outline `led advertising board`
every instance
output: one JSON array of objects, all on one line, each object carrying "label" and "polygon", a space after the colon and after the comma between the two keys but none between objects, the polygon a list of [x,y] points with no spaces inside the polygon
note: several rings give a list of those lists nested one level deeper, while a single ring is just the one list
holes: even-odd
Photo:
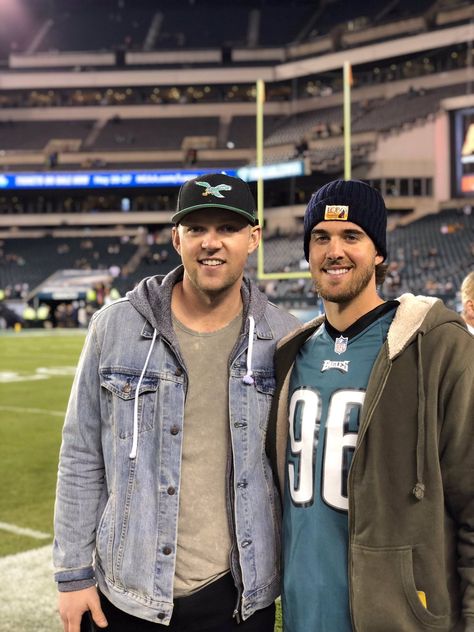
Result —
[{"label": "led advertising board", "polygon": [[452,123],[451,148],[453,160],[452,161],[452,193],[453,197],[474,197],[474,107],[471,107],[458,110],[452,112]]}]

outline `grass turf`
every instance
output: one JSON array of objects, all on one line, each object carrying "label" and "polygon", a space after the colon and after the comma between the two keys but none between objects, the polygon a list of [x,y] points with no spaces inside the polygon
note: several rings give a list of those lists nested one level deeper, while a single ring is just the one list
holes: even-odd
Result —
[{"label": "grass turf", "polygon": [[[31,529],[43,533],[46,537],[40,539],[0,528],[0,557],[43,547],[52,541],[52,526],[58,455],[63,421],[74,373],[84,338],[84,332],[63,332],[56,330],[52,332],[26,332],[0,335],[0,479],[2,483],[2,493],[0,497],[0,522],[20,528]],[[27,604],[21,604],[23,632],[38,632],[36,617],[38,613],[36,597],[30,593]],[[47,600],[48,614],[43,613],[45,630],[59,629],[52,594]],[[18,629],[7,612],[1,617],[0,632]],[[51,592],[51,584],[46,580],[42,580],[39,598],[44,603],[45,592]],[[275,632],[282,630],[280,605],[278,600]],[[31,626],[26,618],[28,604],[32,604]],[[49,576],[49,569],[41,573]],[[11,570],[18,566],[16,561]]]},{"label": "grass turf", "polygon": [[[84,335],[36,334],[21,333],[13,335],[1,335],[0,340],[0,476],[2,482],[2,493],[0,497],[0,522],[52,534],[52,519],[58,456],[64,412],[66,407],[74,371],[84,339]],[[2,530],[0,541],[0,556],[35,548],[48,542]]]}]

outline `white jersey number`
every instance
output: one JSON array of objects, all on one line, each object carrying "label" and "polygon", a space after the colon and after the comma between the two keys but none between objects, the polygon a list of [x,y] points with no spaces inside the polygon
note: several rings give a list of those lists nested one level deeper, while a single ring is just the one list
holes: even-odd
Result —
[{"label": "white jersey number", "polygon": [[[299,457],[298,478],[298,484],[295,488],[295,464],[289,463],[288,470],[290,492],[294,503],[300,505],[307,505],[312,503],[313,497],[313,477],[315,453],[319,437],[319,427],[321,411],[321,401],[319,396],[316,392],[306,389],[299,389],[293,393],[290,401],[289,422],[291,451],[293,455]],[[295,415],[300,410],[301,420],[300,439],[295,439]]]},{"label": "white jersey number", "polygon": [[[362,406],[365,395],[364,391],[348,389],[337,391],[333,394],[329,403],[326,424],[324,449],[322,458],[321,491],[323,501],[336,510],[348,511],[347,482],[350,458],[356,444],[358,433],[349,431],[349,417],[353,408]],[[317,391],[306,389],[298,389],[293,394],[290,401],[289,421],[290,435],[290,446],[292,455],[298,458],[298,464],[288,463],[289,489],[294,504],[304,506],[312,504],[314,495],[314,466],[319,438],[322,406],[321,397]],[[295,438],[295,414],[298,410],[301,422],[299,438]],[[296,467],[298,468],[298,483],[295,487]]]}]

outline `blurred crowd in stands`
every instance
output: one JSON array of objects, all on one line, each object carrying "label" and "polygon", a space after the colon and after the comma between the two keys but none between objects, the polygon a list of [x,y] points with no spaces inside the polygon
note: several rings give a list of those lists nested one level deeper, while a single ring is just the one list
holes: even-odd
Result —
[{"label": "blurred crowd in stands", "polygon": [[[81,106],[144,105],[197,103],[244,102],[254,102],[256,97],[256,89],[254,84],[246,84],[212,85],[199,86],[123,87],[105,88],[11,90],[0,93],[0,108],[35,108]],[[410,79],[466,67],[470,53],[466,44],[457,44],[438,51],[424,52],[418,56],[411,55],[406,59],[392,60],[368,67],[359,66],[353,73],[353,88],[405,79]],[[313,77],[267,85],[265,97],[267,101],[285,101],[331,95],[342,90],[342,80],[340,73],[328,72]]]},{"label": "blurred crowd in stands", "polygon": [[[88,236],[82,237],[4,240],[0,242],[0,315],[4,326],[14,326],[15,321],[5,317],[4,309],[6,305],[21,304],[26,311],[16,314],[18,322],[27,327],[86,327],[93,312],[109,302],[122,296],[142,278],[156,274],[165,274],[179,263],[179,258],[170,243],[170,230],[167,226],[151,233],[143,229],[139,235],[108,238]],[[385,299],[395,298],[405,292],[440,297],[450,308],[459,309],[460,303],[458,293],[462,278],[472,270],[474,258],[474,228],[469,205],[427,216],[406,226],[401,226],[388,233],[389,254],[387,276],[381,291]],[[107,274],[108,282],[96,284],[83,297],[69,301],[41,299],[41,293],[31,292],[38,284],[38,265],[42,255],[39,249],[47,253],[40,271],[44,277],[46,262],[51,264],[50,273],[57,269],[95,270],[102,269]],[[265,239],[265,272],[307,272],[309,266],[303,257],[301,234],[285,235],[279,234]],[[318,300],[313,291],[311,279],[302,277],[261,281],[260,286],[270,299],[288,307],[317,307]],[[248,275],[257,278],[257,258],[253,256],[249,260]]]},{"label": "blurred crowd in stands", "polygon": [[[72,328],[87,328],[93,313],[102,307],[120,298],[120,293],[115,287],[103,284],[97,284],[89,289],[83,299],[68,301],[64,300],[48,299],[40,300],[34,299],[27,301],[27,288],[18,288],[18,291],[13,291],[8,285],[4,290],[0,288],[0,329],[14,329],[19,330],[23,328],[31,329]],[[13,299],[22,299],[18,305],[22,310],[13,309],[10,302]]]},{"label": "blurred crowd in stands", "polygon": [[[195,135],[210,139],[212,149],[253,149],[256,140],[254,115],[165,117],[133,119],[101,109],[102,127],[92,106],[150,106],[184,104],[254,103],[257,95],[254,83],[150,86],[86,86],[78,88],[7,89],[0,93],[2,152],[40,154],[44,171],[62,169],[62,154],[69,154],[68,168],[99,169],[107,166],[106,152],[117,150],[125,155],[139,149],[160,153],[183,151],[179,167],[202,164],[200,150],[183,144],[184,139]],[[123,226],[115,227],[124,233],[120,237],[85,235],[60,237],[45,229],[38,238],[11,238],[0,241],[0,327],[86,327],[93,312],[131,289],[139,279],[152,274],[164,274],[180,261],[170,245],[169,230],[147,229],[127,235]],[[110,50],[116,54],[116,65],[111,72],[128,65],[125,52],[209,47],[221,42],[220,15],[227,9],[218,2],[202,3],[188,0],[186,16],[198,15],[201,25],[182,24],[183,10],[169,2],[120,0],[111,4],[85,0],[80,7],[72,0],[57,3],[46,0],[35,0],[30,31],[21,42],[4,23],[4,37],[0,44],[0,59],[28,50],[34,39],[37,52]],[[249,0],[233,5],[234,20],[226,24],[226,35],[236,35],[220,51],[231,58],[233,49],[250,43],[245,39],[252,31],[256,37],[249,49],[265,46],[282,46],[282,56],[289,53],[291,44],[313,43],[331,33],[322,55],[346,48],[343,37],[382,23],[423,15],[421,32],[436,25],[437,10],[463,4],[463,0],[413,2],[401,0],[381,8],[361,0],[318,3],[292,0],[290,12],[287,3]],[[381,86],[353,99],[351,114],[353,135],[406,129],[417,121],[431,121],[443,98],[466,94],[471,84],[451,85],[451,79],[438,88],[426,89],[430,81],[417,79],[473,67],[474,57],[471,42],[462,42],[352,67],[353,88]],[[450,307],[458,307],[457,293],[463,275],[471,271],[474,252],[472,217],[464,207],[414,222],[389,234],[390,259],[382,295],[391,299],[406,291],[441,297]],[[285,106],[274,110],[292,110],[292,115],[265,115],[265,151],[268,162],[298,158],[311,165],[312,176],[343,171],[342,105],[321,107],[325,97],[342,92],[342,74],[338,69],[266,84],[266,102],[305,102],[300,110]],[[158,211],[168,211],[176,206],[176,188],[142,193],[46,192],[1,192],[0,215]],[[103,269],[111,281],[93,284],[85,295],[73,300],[50,300],[35,291],[58,268],[85,271]],[[307,263],[302,256],[301,234],[267,235],[265,245],[265,271],[307,273]],[[319,305],[309,278],[261,281],[261,287],[271,299],[288,307]],[[315,183],[301,178],[280,185],[277,180],[265,194],[267,208],[306,203]],[[432,195],[432,177],[386,179],[380,188],[384,195],[420,197]],[[34,120],[45,115],[38,109],[78,107],[88,111],[80,120]],[[374,141],[353,141],[353,167],[368,161]],[[412,82],[418,87],[387,97],[382,87],[396,81]],[[159,4],[164,24],[153,42],[145,41]],[[143,165],[113,162],[113,168],[150,168],[150,162]],[[23,114],[4,110],[34,109],[30,120],[23,120]],[[86,146],[95,156],[74,160]],[[249,276],[257,277],[256,261],[250,258]],[[245,155],[238,164],[221,162],[224,168],[248,163]],[[70,72],[84,73],[95,68],[78,66]],[[247,28],[259,14],[255,31]],[[163,161],[167,168],[177,168],[172,160]],[[179,73],[180,63],[167,66]],[[401,35],[392,31],[381,40]],[[2,170],[11,170],[6,160]]]}]

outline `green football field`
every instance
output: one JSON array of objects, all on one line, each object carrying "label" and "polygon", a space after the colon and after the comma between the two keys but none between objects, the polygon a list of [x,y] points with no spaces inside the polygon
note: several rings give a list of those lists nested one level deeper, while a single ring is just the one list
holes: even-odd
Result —
[{"label": "green football field", "polygon": [[[64,334],[24,333],[0,336],[0,448],[2,455],[0,462],[0,474],[3,489],[0,498],[0,521],[4,526],[1,531],[0,556],[36,548],[40,539],[39,534],[33,537],[20,531],[29,529],[46,534],[52,534],[52,511],[62,424],[75,368],[84,339],[84,333],[75,332],[68,335]],[[11,530],[5,525],[12,525]]]},{"label": "green football field", "polygon": [[[50,332],[0,333],[0,340],[0,577],[0,632],[58,632],[62,630],[56,610],[56,589],[52,578],[51,555],[53,509],[58,458],[63,420],[74,372],[84,340],[84,332],[55,330]],[[275,630],[282,629],[279,622]]]},{"label": "green football field", "polygon": [[84,338],[84,332],[75,331],[31,332],[25,331],[18,333],[1,333],[0,338],[0,478],[1,482],[0,511],[0,632],[16,631],[27,632],[58,632],[62,629],[56,610],[56,589],[52,579],[51,552],[53,509],[57,466],[62,424],[75,369]]}]

